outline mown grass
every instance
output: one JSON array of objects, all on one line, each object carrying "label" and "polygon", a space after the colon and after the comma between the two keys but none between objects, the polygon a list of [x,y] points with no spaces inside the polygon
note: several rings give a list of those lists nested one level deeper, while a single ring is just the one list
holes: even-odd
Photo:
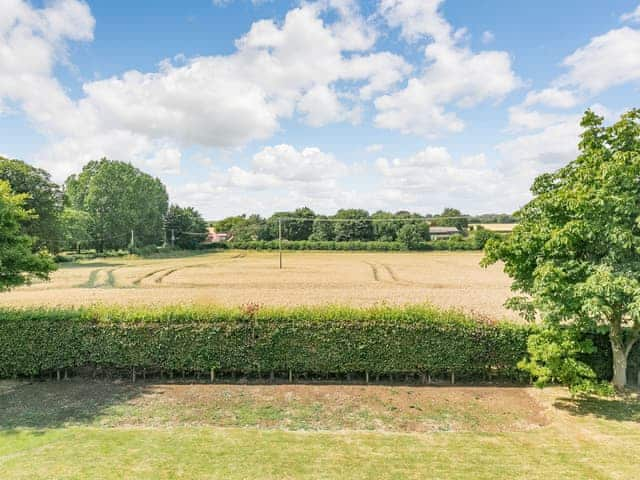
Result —
[{"label": "mown grass", "polygon": [[[53,383],[31,385],[2,382],[0,386],[0,470],[2,479],[79,478],[106,479],[134,478],[173,479],[223,478],[231,480],[251,478],[334,479],[420,479],[424,478],[469,479],[519,478],[548,480],[557,478],[624,479],[637,477],[637,447],[640,443],[639,405],[636,397],[606,401],[604,405],[597,399],[578,400],[565,397],[563,391],[531,393],[545,410],[550,420],[546,426],[492,433],[481,431],[414,433],[346,431],[292,431],[283,429],[243,428],[222,428],[210,425],[185,425],[181,419],[190,415],[187,405],[174,423],[153,425],[151,408],[141,424],[129,425],[117,422],[103,427],[101,421],[132,401],[131,389],[105,383],[90,396],[91,385],[70,389],[62,398]],[[228,406],[239,419],[250,424],[257,419],[281,420],[281,404],[275,403],[270,408],[245,402],[237,407]],[[440,405],[439,415],[455,415],[456,411]],[[323,414],[315,408],[305,413],[308,418]],[[32,396],[39,392],[41,402]]]}]

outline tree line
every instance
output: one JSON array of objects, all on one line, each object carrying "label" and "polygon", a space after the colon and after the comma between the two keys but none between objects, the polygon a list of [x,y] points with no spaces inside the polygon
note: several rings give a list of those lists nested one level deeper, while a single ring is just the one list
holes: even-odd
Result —
[{"label": "tree line", "polygon": [[243,242],[256,240],[267,241],[278,239],[281,233],[282,238],[291,241],[362,241],[397,242],[412,245],[430,240],[430,226],[446,226],[455,227],[460,235],[466,236],[470,221],[485,221],[485,223],[508,223],[515,222],[515,218],[507,214],[491,214],[474,217],[463,214],[460,210],[453,208],[446,208],[439,214],[431,214],[423,215],[407,211],[389,212],[380,210],[371,214],[363,209],[341,209],[331,216],[317,214],[307,206],[290,211],[278,212],[267,218],[256,214],[233,216],[211,223],[217,231],[231,234],[234,240]]},{"label": "tree line", "polygon": [[3,201],[10,203],[19,198],[20,218],[20,233],[30,238],[33,251],[47,250],[53,253],[66,250],[94,249],[99,252],[112,249],[137,248],[153,245],[160,245],[166,241],[164,232],[174,230],[176,247],[193,248],[207,236],[207,224],[200,213],[192,208],[169,204],[169,198],[165,187],[159,179],[145,173],[128,163],[104,159],[88,162],[80,173],[72,175],[61,185],[55,184],[46,170],[34,167],[20,160],[0,157],[0,182],[4,182]]}]

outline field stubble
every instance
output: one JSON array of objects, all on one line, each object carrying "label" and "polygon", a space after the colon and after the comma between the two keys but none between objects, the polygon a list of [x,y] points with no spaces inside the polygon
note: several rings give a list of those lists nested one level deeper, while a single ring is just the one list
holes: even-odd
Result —
[{"label": "field stubble", "polygon": [[249,252],[226,251],[181,258],[157,259],[124,258],[90,261],[63,266],[52,275],[51,281],[38,283],[0,294],[0,306],[75,306],[96,304],[143,305],[161,305],[183,303],[234,305],[253,303],[275,306],[342,304],[368,306],[381,303],[400,304],[429,302],[442,307],[452,307],[494,318],[517,319],[516,315],[502,306],[509,295],[510,282],[499,264],[485,269],[478,266],[483,254],[476,252],[413,252],[409,253],[347,252],[284,252],[284,269],[279,270],[277,252]]}]

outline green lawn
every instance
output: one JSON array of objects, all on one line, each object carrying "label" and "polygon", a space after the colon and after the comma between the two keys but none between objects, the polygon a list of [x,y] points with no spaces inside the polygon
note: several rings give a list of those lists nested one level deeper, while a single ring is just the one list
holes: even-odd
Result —
[{"label": "green lawn", "polygon": [[[557,478],[635,478],[638,473],[637,449],[640,444],[640,404],[636,396],[612,401],[601,400],[573,401],[558,390],[530,393],[547,420],[544,425],[517,425],[506,412],[502,428],[495,416],[507,403],[491,412],[489,423],[457,423],[460,429],[422,433],[401,433],[402,421],[385,425],[385,431],[338,430],[341,422],[318,416],[317,409],[304,409],[304,402],[316,400],[288,395],[272,397],[275,408],[298,414],[298,421],[306,415],[315,418],[315,423],[298,423],[295,431],[283,429],[283,423],[269,423],[271,428],[263,427],[262,419],[273,420],[273,414],[259,403],[265,399],[253,394],[243,400],[241,420],[252,427],[223,427],[237,405],[234,395],[244,386],[214,386],[222,396],[231,391],[228,402],[203,400],[204,385],[184,395],[178,387],[149,394],[149,387],[131,387],[103,382],[94,383],[90,393],[85,384],[74,381],[63,387],[54,383],[0,383],[0,478],[154,478],[222,478],[226,479],[269,478],[448,478],[523,478],[551,480]],[[430,387],[419,401],[441,410],[433,418],[467,418],[465,403],[473,410],[475,398],[466,394],[456,403],[452,389],[442,390],[443,401],[434,403],[439,387]],[[374,415],[379,401],[395,398],[389,388],[405,394],[401,387],[352,388],[347,395],[341,386],[332,386],[333,391],[345,398],[360,398]],[[155,418],[154,405],[161,411],[169,400],[157,398],[168,395],[181,399],[175,415]],[[500,404],[500,389],[490,390],[492,403]],[[208,402],[208,411],[225,410],[224,416],[205,415]],[[193,423],[194,409],[205,419],[199,424]],[[512,396],[517,404],[514,408],[534,408]],[[441,408],[452,403],[450,416]],[[400,409],[399,418],[411,414]],[[477,397],[489,394],[479,388]],[[253,403],[256,407],[250,416],[247,412]]]}]

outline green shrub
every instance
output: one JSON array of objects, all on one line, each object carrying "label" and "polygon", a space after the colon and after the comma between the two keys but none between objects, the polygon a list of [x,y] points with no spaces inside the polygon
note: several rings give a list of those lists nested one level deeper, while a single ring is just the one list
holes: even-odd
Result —
[{"label": "green shrub", "polygon": [[[470,239],[453,239],[445,240],[414,242],[409,246],[405,243],[398,241],[323,241],[310,240],[292,241],[282,240],[282,250],[325,250],[348,251],[402,251],[413,250],[417,251],[444,250],[450,251],[457,250],[478,250],[476,243]],[[237,241],[228,242],[229,248],[252,250],[279,250],[279,240],[263,240]]]},{"label": "green shrub", "polygon": [[[45,374],[59,369],[93,367],[121,369],[142,369],[170,371],[207,372],[212,368],[222,371],[254,374],[291,371],[296,374],[374,374],[447,375],[454,373],[457,378],[476,380],[491,376],[516,381],[529,377],[516,366],[527,355],[527,339],[538,328],[505,322],[491,323],[472,318],[457,311],[439,310],[429,306],[353,308],[339,307],[261,308],[251,306],[233,309],[202,307],[167,307],[159,309],[111,308],[69,309],[0,309],[0,378]],[[593,342],[597,349],[583,360],[603,379],[611,376],[610,354],[600,336],[595,336]],[[638,363],[640,357],[640,348],[636,348],[629,361]]]},{"label": "green shrub", "polygon": [[379,307],[364,309],[337,307],[281,309],[242,309],[166,308],[157,310],[107,309],[53,310],[5,310],[0,312],[0,377],[36,375],[58,369],[84,367],[161,369],[171,371],[207,372],[211,368],[248,373],[291,370],[298,374],[336,374],[347,373],[455,375],[459,378],[481,378],[490,374],[513,380],[521,379],[523,374],[515,366],[525,353],[529,328],[507,323],[486,324],[454,311],[442,311],[426,306],[413,307]]}]

